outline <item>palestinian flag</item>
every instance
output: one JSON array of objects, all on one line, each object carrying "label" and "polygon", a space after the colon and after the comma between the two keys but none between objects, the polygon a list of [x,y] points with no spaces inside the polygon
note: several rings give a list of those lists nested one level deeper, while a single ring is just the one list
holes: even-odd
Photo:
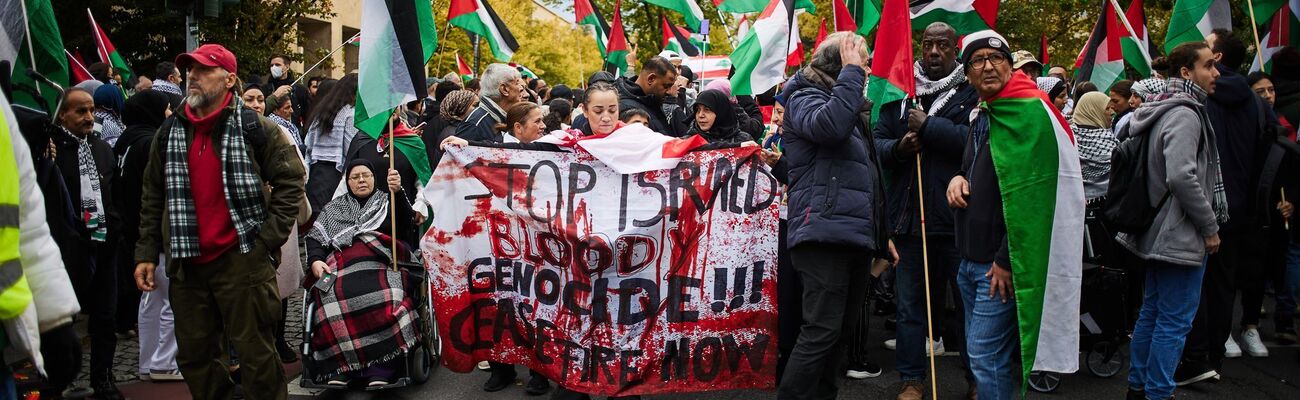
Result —
[{"label": "palestinian flag", "polygon": [[1286,46],[1293,46],[1300,43],[1300,20],[1297,16],[1298,10],[1294,7],[1300,7],[1300,1],[1293,1],[1292,3],[1283,5],[1279,10],[1272,15],[1264,35],[1261,39],[1261,54],[1253,58],[1250,72],[1261,71],[1260,58],[1264,63],[1262,70],[1271,74],[1273,70],[1272,56]]},{"label": "palestinian flag", "polygon": [[[31,95],[24,91],[14,91],[11,98],[14,104],[20,104],[38,110],[45,110],[56,107],[59,95],[55,89],[36,82],[25,73],[30,67],[60,85],[67,86],[69,79],[68,63],[58,25],[55,20],[51,3],[47,0],[25,0],[26,14],[22,13],[24,0],[0,0],[0,28],[0,59],[11,61],[13,70],[10,77],[12,84],[38,88],[40,96],[46,105],[45,108]],[[27,35],[30,31],[31,36],[29,41]]]},{"label": "palestinian flag", "polygon": [[821,18],[818,34],[814,44],[814,49],[818,48],[829,34],[826,23],[825,18]]},{"label": "palestinian flag", "polygon": [[690,33],[684,29],[673,25],[669,23],[665,16],[661,15],[661,28],[663,35],[662,46],[663,50],[671,50],[679,54],[693,57],[699,55],[700,51],[699,49],[690,38]]},{"label": "palestinian flag", "polygon": [[687,25],[693,30],[699,30],[704,17],[703,12],[695,0],[644,0],[648,3],[675,11],[683,16]]},{"label": "palestinian flag", "polygon": [[532,70],[521,64],[513,63],[508,63],[509,66],[514,68],[519,71],[522,77],[526,79],[534,79],[538,78],[538,75],[532,71]]},{"label": "palestinian flag", "polygon": [[957,31],[958,35],[964,35],[974,32],[987,29],[995,29],[997,14],[999,7],[999,0],[917,0],[910,3],[913,25],[917,30],[922,29],[934,22],[945,22],[949,24]]},{"label": "palestinian flag", "polygon": [[1121,26],[1112,2],[1105,1],[1097,22],[1090,36],[1083,53],[1082,62],[1075,74],[1077,81],[1092,81],[1102,93],[1107,93],[1111,85],[1123,78],[1125,58],[1120,39],[1125,35],[1125,29]]},{"label": "palestinian flag", "polygon": [[609,42],[607,44],[607,53],[605,56],[605,65],[616,67],[616,71],[627,71],[629,66],[627,65],[626,56],[630,50],[622,23],[621,14],[621,0],[617,0],[615,6],[613,21],[613,25],[611,29]]},{"label": "palestinian flag", "polygon": [[455,55],[456,59],[458,73],[462,79],[463,82],[467,82],[474,78],[475,74],[468,64],[460,57],[458,51]]},{"label": "palestinian flag", "polygon": [[602,57],[606,57],[606,48],[610,29],[609,25],[599,13],[594,3],[589,0],[574,0],[575,22],[580,25],[587,25],[593,28],[598,48]]},{"label": "palestinian flag", "polygon": [[118,82],[124,85],[133,75],[130,67],[108,38],[105,32],[96,22],[89,8],[88,7],[87,12],[91,26],[92,34],[95,40],[99,57],[101,61],[111,65],[115,71],[121,75],[123,82]]},{"label": "palestinian flag", "polygon": [[[1050,66],[1050,61],[1049,47],[1047,38],[1045,34],[1040,35],[1040,50],[1039,59],[1041,63],[1045,66]],[[1043,72],[1046,73],[1046,70]]]},{"label": "palestinian flag", "polygon": [[733,49],[739,47],[740,43],[748,34],[752,25],[752,21],[748,19],[748,16],[742,15],[740,20],[737,24],[737,34],[732,37],[731,40]]},{"label": "palestinian flag", "polygon": [[1132,35],[1125,27],[1121,37],[1122,50],[1125,61],[1144,77],[1151,77],[1150,55],[1153,51],[1149,40],[1142,0],[1133,0],[1125,13],[1125,17],[1128,22],[1128,26],[1132,28]]},{"label": "palestinian flag", "polygon": [[391,135],[384,135],[390,119],[396,108],[411,101],[427,97],[425,82],[425,64],[432,55],[436,41],[431,3],[421,0],[365,0],[362,4],[361,42],[359,51],[358,82],[355,112],[356,127],[374,139],[395,135],[394,146],[405,155],[415,169],[420,183],[425,184],[432,172],[422,140],[416,135],[403,136],[395,128]]},{"label": "palestinian flag", "polygon": [[1002,197],[1017,316],[1021,342],[1022,382],[1027,382],[1030,371],[1072,373],[1078,370],[1080,286],[1081,282],[1084,214],[1085,204],[1080,167],[1073,135],[1068,124],[1031,78],[1017,71],[1001,92],[987,100],[989,147]]},{"label": "palestinian flag", "polygon": [[1164,46],[1166,53],[1171,52],[1177,45],[1187,42],[1202,41],[1215,29],[1231,29],[1231,10],[1227,0],[1176,0],[1169,22]]},{"label": "palestinian flag", "polygon": [[82,61],[80,56],[74,55],[65,49],[63,49],[67,58],[69,67],[73,78],[69,82],[70,84],[75,85],[85,81],[94,79]]},{"label": "palestinian flag", "polygon": [[475,34],[487,40],[494,57],[498,60],[508,63],[519,47],[517,41],[497,14],[485,0],[451,0],[448,16],[448,22],[453,25]]},{"label": "palestinian flag", "polygon": [[351,45],[360,47],[361,45],[361,32],[356,32],[358,33],[354,35],[345,42],[343,42]]},{"label": "palestinian flag", "polygon": [[[763,0],[713,0],[714,3],[718,10],[733,13],[751,13],[764,11],[769,4],[769,1]],[[816,13],[816,8],[811,0],[795,0],[794,9],[801,9],[814,14]]]},{"label": "palestinian flag", "polygon": [[1241,7],[1243,12],[1249,13],[1253,10],[1254,20],[1258,22],[1268,21],[1273,18],[1275,13],[1282,9],[1289,4],[1296,4],[1288,0],[1252,0],[1251,3],[1242,2]]},{"label": "palestinian flag", "polygon": [[911,23],[907,0],[885,0],[882,8],[880,29],[875,38],[875,56],[872,60],[867,95],[873,102],[872,117],[880,115],[880,108],[888,103],[915,97],[915,78],[913,68],[913,49]]},{"label": "palestinian flag", "polygon": [[834,12],[836,31],[846,31],[855,32],[861,35],[866,36],[874,29],[881,19],[881,0],[832,0]]},{"label": "palestinian flag", "polygon": [[801,38],[799,37],[798,18],[796,17],[791,22],[792,24],[790,29],[792,37],[790,42],[792,47],[787,56],[786,68],[799,67],[804,61],[804,49]]},{"label": "palestinian flag", "polygon": [[796,48],[799,33],[794,28],[794,0],[771,0],[766,9],[762,12],[740,44],[729,57],[735,68],[732,90],[736,96],[761,94],[784,81],[785,66],[791,51]]}]

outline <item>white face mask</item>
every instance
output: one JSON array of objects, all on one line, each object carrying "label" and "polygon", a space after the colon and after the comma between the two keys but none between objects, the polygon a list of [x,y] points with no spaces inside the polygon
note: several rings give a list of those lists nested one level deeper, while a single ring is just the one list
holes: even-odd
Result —
[{"label": "white face mask", "polygon": [[279,79],[283,77],[285,72],[283,66],[270,66],[270,72],[273,78]]}]

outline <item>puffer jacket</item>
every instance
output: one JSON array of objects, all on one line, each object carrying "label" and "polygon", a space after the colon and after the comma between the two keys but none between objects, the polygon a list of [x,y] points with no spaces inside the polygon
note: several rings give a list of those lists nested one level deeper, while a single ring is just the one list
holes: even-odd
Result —
[{"label": "puffer jacket", "polygon": [[789,167],[789,208],[788,245],[793,247],[806,243],[838,244],[858,247],[879,253],[886,249],[887,234],[884,230],[884,201],[883,184],[873,143],[869,138],[869,128],[858,116],[865,100],[862,96],[865,72],[861,67],[849,65],[841,69],[833,87],[827,88],[813,83],[801,72],[789,81],[781,95],[787,111],[783,126],[784,157]]},{"label": "puffer jacket", "polygon": [[1209,153],[1214,139],[1204,106],[1189,98],[1174,97],[1164,100],[1145,103],[1135,112],[1129,127],[1130,137],[1150,135],[1147,169],[1149,173],[1146,189],[1154,207],[1168,192],[1169,196],[1158,212],[1150,228],[1142,234],[1118,234],[1119,242],[1143,259],[1156,260],[1178,265],[1201,266],[1206,254],[1204,238],[1218,233],[1219,229],[1211,203],[1214,195],[1211,177],[1207,173],[1210,158]]}]

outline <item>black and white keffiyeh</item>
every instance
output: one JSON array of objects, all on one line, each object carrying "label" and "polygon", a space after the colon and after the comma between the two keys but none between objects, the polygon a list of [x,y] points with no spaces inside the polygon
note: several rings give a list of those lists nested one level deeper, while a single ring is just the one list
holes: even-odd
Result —
[{"label": "black and white keffiyeh", "polygon": [[107,227],[101,183],[91,147],[89,137],[78,137],[68,132],[78,142],[78,169],[80,181],[80,201],[82,208],[82,219],[92,241],[101,242],[106,241]]},{"label": "black and white keffiyeh", "polygon": [[1168,77],[1165,92],[1154,97],[1155,101],[1164,100],[1175,97],[1182,97],[1191,99],[1201,106],[1196,110],[1202,121],[1202,139],[1208,149],[1209,163],[1208,167],[1213,189],[1212,207],[1218,223],[1223,223],[1229,221],[1227,194],[1222,174],[1220,157],[1215,138],[1215,133],[1212,127],[1208,122],[1208,116],[1203,108],[1209,94],[1194,82],[1176,77]]},{"label": "black and white keffiyeh", "polygon": [[[224,183],[226,201],[231,213],[232,221],[239,239],[241,253],[247,253],[253,249],[258,229],[266,217],[266,209],[263,200],[263,181],[255,172],[247,151],[242,128],[243,103],[237,98],[232,98],[233,110],[228,116],[221,134],[221,177]],[[170,250],[174,258],[191,258],[200,256],[197,216],[189,174],[188,148],[190,143],[186,138],[186,128],[179,123],[173,122],[169,128],[164,156],[166,161],[164,168],[166,200],[170,232]]]},{"label": "black and white keffiyeh", "polygon": [[966,78],[963,65],[959,63],[949,75],[939,80],[931,80],[926,75],[921,63],[918,61],[914,63],[914,74],[916,85],[916,97],[922,97],[935,94],[939,94],[927,111],[932,115],[943,107],[956,92],[956,87],[967,80]]},{"label": "black and white keffiyeh", "polygon": [[351,245],[359,234],[378,230],[389,213],[389,198],[386,192],[374,190],[368,199],[359,199],[351,193],[336,197],[328,203],[318,217],[312,229],[307,236],[314,239],[323,244],[339,250]]}]

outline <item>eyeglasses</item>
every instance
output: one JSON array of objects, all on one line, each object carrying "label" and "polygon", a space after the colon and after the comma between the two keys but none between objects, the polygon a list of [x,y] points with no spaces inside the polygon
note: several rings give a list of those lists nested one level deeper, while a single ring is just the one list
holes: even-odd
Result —
[{"label": "eyeglasses", "polygon": [[350,175],[348,178],[349,180],[354,181],[359,181],[367,179],[373,178],[373,174],[371,173],[360,173],[362,174],[358,174]]},{"label": "eyeglasses", "polygon": [[[1009,60],[1003,53],[994,53],[984,57],[971,59],[967,63],[967,68],[976,68],[983,69],[988,68],[988,66],[999,66]],[[986,61],[988,65],[986,66]]]}]

